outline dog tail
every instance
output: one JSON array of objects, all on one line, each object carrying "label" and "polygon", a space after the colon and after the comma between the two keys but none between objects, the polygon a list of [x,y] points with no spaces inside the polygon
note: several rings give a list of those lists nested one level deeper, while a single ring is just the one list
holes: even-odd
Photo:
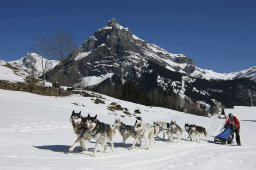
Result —
[{"label": "dog tail", "polygon": [[204,130],[204,135],[206,138],[208,134],[206,130]]},{"label": "dog tail", "polygon": [[116,132],[116,130],[115,129],[111,129],[112,131],[112,135],[114,136]]},{"label": "dog tail", "polygon": [[112,140],[116,132],[116,130],[112,128],[111,127],[108,131],[108,136],[110,140]]}]

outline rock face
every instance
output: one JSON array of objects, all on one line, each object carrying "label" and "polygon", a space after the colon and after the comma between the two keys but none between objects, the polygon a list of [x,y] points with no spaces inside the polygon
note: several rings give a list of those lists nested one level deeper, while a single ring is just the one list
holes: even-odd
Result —
[{"label": "rock face", "polygon": [[90,37],[85,40],[81,47],[71,53],[68,58],[64,60],[64,71],[58,66],[48,72],[46,76],[49,81],[57,81],[63,71],[63,84],[81,87],[86,87],[102,93],[123,99],[148,105],[152,105],[161,106],[192,113],[202,115],[219,112],[221,107],[229,107],[235,105],[249,105],[250,101],[247,95],[249,93],[244,89],[249,89],[256,100],[256,83],[247,79],[235,79],[238,73],[224,74],[216,73],[212,71],[201,69],[193,64],[193,60],[181,54],[172,54],[156,45],[147,43],[130,32],[129,29],[122,26],[114,19],[108,22],[106,26],[98,30]]}]

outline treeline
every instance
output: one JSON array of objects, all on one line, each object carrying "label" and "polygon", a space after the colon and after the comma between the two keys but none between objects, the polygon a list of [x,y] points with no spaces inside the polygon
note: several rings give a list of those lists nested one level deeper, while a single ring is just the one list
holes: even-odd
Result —
[{"label": "treeline", "polygon": [[60,88],[48,87],[44,87],[35,83],[19,82],[14,83],[12,82],[4,81],[0,81],[0,89],[10,90],[17,91],[22,91],[36,94],[50,96],[66,96],[72,94],[68,91],[66,91]]},{"label": "treeline", "polygon": [[185,100],[181,100],[179,96],[173,93],[167,93],[160,88],[159,87],[155,87],[155,88],[148,91],[139,87],[134,83],[131,81],[129,81],[125,83],[124,84],[120,83],[112,85],[111,84],[106,82],[94,88],[93,89],[93,90],[98,92],[104,94],[120,99],[128,101],[145,105],[150,106],[154,106],[163,107],[183,112],[186,112],[202,116],[208,116],[208,113],[196,103],[194,103],[189,100],[183,99]]}]

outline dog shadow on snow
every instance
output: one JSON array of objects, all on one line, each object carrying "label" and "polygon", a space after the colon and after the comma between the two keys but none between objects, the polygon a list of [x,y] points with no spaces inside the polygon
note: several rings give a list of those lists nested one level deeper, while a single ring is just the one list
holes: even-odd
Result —
[{"label": "dog shadow on snow", "polygon": [[55,152],[66,153],[67,153],[70,146],[68,145],[44,145],[40,146],[32,146],[35,148],[42,150],[47,150]]},{"label": "dog shadow on snow", "polygon": [[[39,146],[32,146],[35,148],[42,150],[46,150],[54,152],[63,153],[69,153],[69,151],[70,145],[43,145]],[[128,148],[132,146],[132,144],[125,144],[124,147],[122,143],[114,143],[114,147],[117,148],[121,147],[126,148]],[[78,146],[77,146],[72,153],[81,153],[82,151],[80,147]],[[93,152],[94,148],[88,148],[88,150],[86,151]],[[110,146],[109,142],[107,145],[110,147]],[[92,142],[90,143],[94,143],[96,142]]]},{"label": "dog shadow on snow", "polygon": [[[35,148],[42,150],[46,150],[54,152],[63,153],[69,153],[69,151],[68,151],[70,147],[70,145],[44,145],[40,146],[32,146]],[[82,152],[79,146],[77,146],[72,153],[78,153]],[[88,151],[93,151],[94,148],[88,148]]]}]

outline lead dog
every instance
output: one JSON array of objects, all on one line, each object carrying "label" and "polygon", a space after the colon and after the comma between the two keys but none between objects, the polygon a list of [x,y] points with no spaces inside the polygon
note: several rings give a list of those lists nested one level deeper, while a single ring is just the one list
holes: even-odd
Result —
[{"label": "lead dog", "polygon": [[97,118],[97,114],[95,117],[90,117],[90,114],[88,114],[88,115],[85,119],[85,126],[86,132],[90,134],[96,141],[94,150],[92,156],[95,157],[97,150],[99,142],[102,141],[103,143],[104,148],[104,152],[106,152],[107,147],[106,143],[106,139],[110,142],[111,146],[112,153],[113,151],[114,153],[113,137],[115,133],[115,132],[111,127],[110,125],[99,121]]},{"label": "lead dog", "polygon": [[86,133],[86,132],[83,126],[84,126],[84,119],[81,114],[81,110],[79,113],[75,113],[74,109],[70,117],[69,121],[71,122],[73,129],[74,133],[76,134],[79,139],[78,141],[77,139],[69,149],[69,152],[72,152],[74,150],[75,146],[76,143],[79,142],[82,149],[83,150],[87,150],[86,143],[86,142],[91,140],[92,136],[88,133]]}]

